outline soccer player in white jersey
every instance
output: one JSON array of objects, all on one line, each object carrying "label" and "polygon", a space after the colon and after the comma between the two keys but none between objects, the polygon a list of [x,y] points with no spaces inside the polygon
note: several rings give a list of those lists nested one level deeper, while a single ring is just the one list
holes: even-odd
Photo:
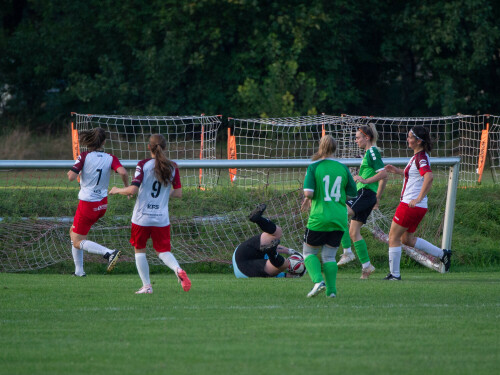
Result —
[{"label": "soccer player in white jersey", "polygon": [[108,261],[107,271],[110,272],[114,267],[121,252],[117,250],[111,250],[95,242],[87,240],[87,235],[93,224],[103,217],[107,209],[107,198],[111,169],[119,174],[123,181],[124,186],[128,187],[128,173],[116,156],[103,152],[101,148],[105,145],[106,135],[103,128],[95,128],[90,130],[81,131],[79,135],[80,143],[89,150],[80,155],[67,175],[70,181],[74,181],[80,176],[79,204],[70,231],[70,236],[72,244],[72,252],[75,265],[74,276],[86,276],[83,266],[83,250],[92,253],[103,255]]},{"label": "soccer player in white jersey", "polygon": [[365,154],[359,170],[359,175],[352,177],[357,184],[357,197],[351,199],[346,202],[348,211],[348,215],[351,219],[349,231],[345,231],[341,241],[344,252],[338,263],[339,266],[354,260],[355,257],[351,250],[351,239],[353,243],[355,250],[362,265],[362,272],[361,279],[368,279],[371,274],[375,271],[375,267],[371,264],[366,243],[361,234],[361,228],[366,222],[370,214],[374,208],[379,202],[387,181],[387,173],[384,168],[384,164],[376,144],[378,137],[378,133],[373,123],[367,125],[360,126],[357,131],[355,140],[360,149],[365,150]]},{"label": "soccer player in white jersey", "polygon": [[386,164],[385,168],[388,172],[405,176],[399,205],[396,210],[389,233],[389,260],[390,272],[385,278],[385,280],[401,281],[400,270],[401,248],[402,243],[425,252],[441,259],[447,273],[451,264],[451,250],[441,249],[421,238],[415,237],[414,233],[427,211],[427,195],[432,186],[433,176],[430,165],[429,154],[432,149],[432,143],[428,129],[422,126],[414,126],[409,132],[407,138],[408,146],[415,152],[404,170]]},{"label": "soccer player in white jersey", "polygon": [[138,193],[133,213],[130,244],[135,247],[135,254],[136,266],[143,285],[135,294],[153,294],[149,273],[149,266],[146,256],[146,245],[148,238],[152,239],[153,246],[159,257],[168,267],[174,271],[185,292],[189,291],[191,287],[191,282],[186,273],[179,265],[175,257],[171,252],[170,229],[170,223],[168,205],[170,197],[177,198],[182,198],[182,191],[178,167],[175,163],[169,160],[165,155],[166,139],[160,134],[155,134],[150,137],[148,148],[152,157],[141,161],[137,165],[135,175],[130,186],[125,188],[113,187],[108,194],[134,195]]}]

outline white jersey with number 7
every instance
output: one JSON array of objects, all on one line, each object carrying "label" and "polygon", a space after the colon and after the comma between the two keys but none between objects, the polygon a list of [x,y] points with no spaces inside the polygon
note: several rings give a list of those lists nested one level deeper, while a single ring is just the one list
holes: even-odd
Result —
[{"label": "white jersey with number 7", "polygon": [[75,162],[71,170],[79,175],[80,172],[80,191],[78,197],[80,200],[90,202],[97,202],[107,197],[111,172],[111,168],[116,172],[118,168],[122,166],[120,162],[116,156],[104,152],[98,151],[87,152],[87,151],[81,154]]}]

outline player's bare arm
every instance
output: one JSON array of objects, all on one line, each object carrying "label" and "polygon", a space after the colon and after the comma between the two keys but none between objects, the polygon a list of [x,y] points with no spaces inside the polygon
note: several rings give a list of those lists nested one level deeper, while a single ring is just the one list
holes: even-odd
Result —
[{"label": "player's bare arm", "polygon": [[170,197],[175,198],[182,198],[182,188],[177,188],[179,189],[172,189],[170,193]]},{"label": "player's bare arm", "polygon": [[139,189],[137,186],[133,185],[129,185],[129,186],[123,188],[119,188],[115,186],[110,190],[108,194],[111,195],[117,195],[115,194],[130,196],[137,194],[137,193]]},{"label": "player's bare arm", "polygon": [[385,189],[386,185],[388,181],[388,176],[386,173],[386,176],[382,179],[379,181],[379,185],[377,191],[376,198],[377,196],[377,202],[374,207],[373,209],[379,209],[379,203],[382,195]]},{"label": "player's bare arm", "polygon": [[71,170],[69,170],[67,174],[68,178],[69,181],[73,181],[77,179],[78,175],[78,174]]},{"label": "player's bare arm", "polygon": [[365,184],[369,184],[385,179],[387,179],[387,172],[385,169],[378,172],[378,173],[371,177],[367,179],[362,178],[361,176],[357,176],[353,177],[353,178],[355,182],[359,182]]},{"label": "player's bare arm", "polygon": [[404,170],[402,169],[400,169],[392,165],[388,164],[387,166],[386,164],[384,168],[387,172],[404,176]]},{"label": "player's bare arm", "polygon": [[424,176],[424,180],[421,191],[420,190],[419,196],[415,199],[411,200],[408,204],[408,206],[413,208],[414,207],[419,203],[420,203],[430,190],[432,186],[433,179],[433,175],[432,172],[426,172]]},{"label": "player's bare arm", "polygon": [[128,174],[125,168],[123,167],[119,167],[116,172],[119,174],[122,180],[125,187],[128,187],[129,185],[129,181]]},{"label": "player's bare arm", "polygon": [[314,195],[314,192],[309,190],[304,190],[304,199],[301,205],[301,210],[304,212],[306,212],[310,210],[311,206],[311,201]]}]

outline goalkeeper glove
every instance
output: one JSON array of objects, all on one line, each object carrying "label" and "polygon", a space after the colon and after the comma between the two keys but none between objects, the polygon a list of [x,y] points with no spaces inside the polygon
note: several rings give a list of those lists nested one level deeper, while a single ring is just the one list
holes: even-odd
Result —
[{"label": "goalkeeper glove", "polygon": [[303,255],[299,252],[295,250],[290,248],[291,249],[288,249],[289,256],[290,255],[298,255],[303,258]]}]

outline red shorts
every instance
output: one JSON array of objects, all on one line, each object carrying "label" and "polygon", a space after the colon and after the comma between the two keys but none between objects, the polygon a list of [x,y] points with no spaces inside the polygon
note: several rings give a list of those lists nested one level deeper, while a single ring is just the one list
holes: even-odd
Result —
[{"label": "red shorts", "polygon": [[419,224],[424,217],[428,209],[426,208],[418,207],[410,208],[407,203],[400,202],[396,210],[393,220],[395,223],[405,228],[409,228],[407,230],[408,233],[414,233],[416,230]]},{"label": "red shorts", "polygon": [[153,248],[158,252],[166,252],[171,251],[170,234],[170,225],[164,227],[142,226],[132,223],[130,243],[137,249],[142,249],[146,248],[147,239],[151,238],[153,243]]},{"label": "red shorts", "polygon": [[103,217],[107,209],[107,197],[97,202],[89,202],[80,200],[77,209],[74,219],[72,229],[73,232],[80,235],[87,235],[92,225],[96,223],[101,217]]}]

